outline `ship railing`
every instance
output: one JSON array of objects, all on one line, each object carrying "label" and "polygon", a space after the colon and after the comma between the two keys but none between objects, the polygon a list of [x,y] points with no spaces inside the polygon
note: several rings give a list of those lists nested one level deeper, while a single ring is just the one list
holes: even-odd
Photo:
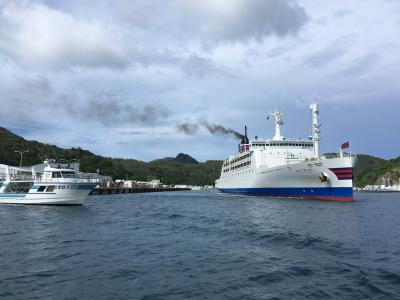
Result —
[{"label": "ship railing", "polygon": [[335,154],[337,153],[330,154],[326,154],[322,155],[322,158],[327,159],[332,159],[344,157],[357,157],[357,155],[353,153],[342,152],[344,153],[340,154]]},{"label": "ship railing", "polygon": [[43,176],[38,178],[39,181],[47,182],[68,183],[99,183],[99,178],[91,177],[83,178],[79,177],[67,178],[54,178],[46,176]]},{"label": "ship railing", "polygon": [[43,177],[25,176],[8,176],[10,177],[2,176],[0,174],[0,181],[4,181],[8,180],[13,181],[20,181],[22,182],[27,181],[31,182],[32,181],[36,181],[55,182],[76,183],[97,183],[100,181],[99,178],[90,177],[86,178],[54,178],[43,176]]},{"label": "ship railing", "polygon": [[8,175],[4,173],[0,173],[0,180],[3,181],[7,180],[14,181],[32,181],[34,180],[34,176],[30,174],[10,174]]}]

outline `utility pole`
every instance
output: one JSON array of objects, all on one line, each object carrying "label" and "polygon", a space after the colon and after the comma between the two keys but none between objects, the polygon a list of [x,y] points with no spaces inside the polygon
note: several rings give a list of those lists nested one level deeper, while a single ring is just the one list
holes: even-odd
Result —
[{"label": "utility pole", "polygon": [[19,178],[21,178],[21,173],[22,161],[23,155],[24,153],[28,153],[29,151],[30,150],[20,151],[16,150],[13,152],[18,153],[20,154],[20,158],[19,173]]}]

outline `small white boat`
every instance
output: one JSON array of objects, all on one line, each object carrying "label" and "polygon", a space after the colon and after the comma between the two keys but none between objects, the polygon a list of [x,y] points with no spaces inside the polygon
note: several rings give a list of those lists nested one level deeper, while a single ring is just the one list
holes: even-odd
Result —
[{"label": "small white boat", "polygon": [[15,204],[34,204],[57,205],[82,205],[89,194],[99,183],[99,179],[92,175],[79,172],[76,168],[76,165],[66,162],[46,161],[43,164],[30,167],[14,167],[6,165],[0,165],[0,203]]}]

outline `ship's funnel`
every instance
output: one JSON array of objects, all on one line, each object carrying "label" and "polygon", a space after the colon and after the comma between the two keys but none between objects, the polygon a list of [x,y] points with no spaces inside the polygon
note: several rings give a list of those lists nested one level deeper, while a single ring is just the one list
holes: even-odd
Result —
[{"label": "ship's funnel", "polygon": [[249,144],[249,141],[247,133],[247,127],[245,124],[245,133],[243,137],[242,144]]},{"label": "ship's funnel", "polygon": [[239,152],[241,153],[250,151],[249,150],[249,140],[247,134],[247,126],[245,126],[245,131],[244,135],[241,136],[241,140],[239,145],[238,146]]}]

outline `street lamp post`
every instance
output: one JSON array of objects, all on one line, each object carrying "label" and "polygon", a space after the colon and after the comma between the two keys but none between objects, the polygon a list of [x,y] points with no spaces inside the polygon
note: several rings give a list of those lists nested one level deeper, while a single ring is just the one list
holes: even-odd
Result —
[{"label": "street lamp post", "polygon": [[20,158],[19,173],[19,178],[21,178],[21,174],[22,162],[23,155],[24,153],[28,153],[29,151],[30,150],[20,151],[16,150],[13,152],[18,153],[20,154]]}]

